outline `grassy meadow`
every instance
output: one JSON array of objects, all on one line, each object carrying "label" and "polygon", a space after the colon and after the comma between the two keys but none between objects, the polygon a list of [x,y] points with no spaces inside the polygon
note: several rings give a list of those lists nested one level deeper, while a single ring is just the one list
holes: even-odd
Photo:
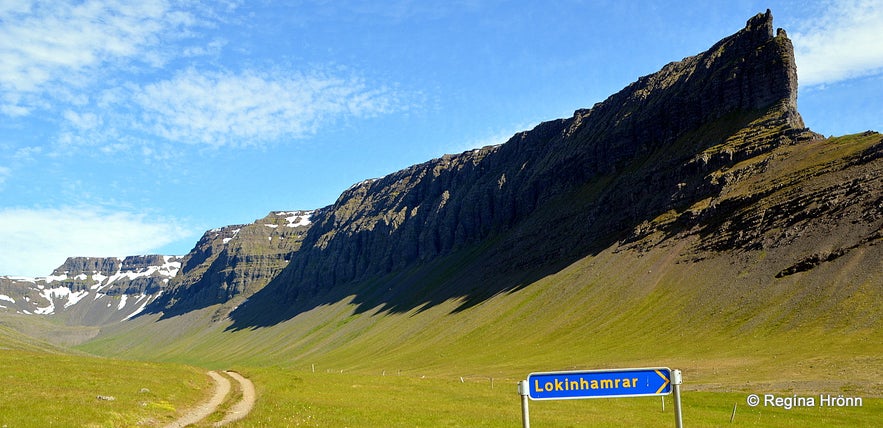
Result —
[{"label": "grassy meadow", "polygon": [[[390,373],[362,374],[329,370],[263,368],[249,370],[248,374],[259,386],[260,399],[252,415],[236,426],[296,427],[512,427],[521,426],[521,407],[515,378],[470,378],[466,379]],[[746,403],[747,393],[696,391],[687,386],[681,396],[685,425],[706,427],[725,426],[779,427],[784,426],[874,426],[883,416],[883,398],[865,398],[862,407],[810,407],[799,408],[749,407]],[[608,426],[613,427],[669,427],[674,425],[673,402],[670,396],[659,397],[549,401],[530,401],[529,408],[531,425],[538,427]],[[737,412],[733,418],[734,404]]]},{"label": "grassy meadow", "polygon": [[0,325],[0,426],[10,428],[19,427],[100,427],[161,426],[176,419],[177,412],[202,400],[212,391],[213,385],[203,369],[176,364],[140,362],[96,357],[66,350],[21,335]]}]

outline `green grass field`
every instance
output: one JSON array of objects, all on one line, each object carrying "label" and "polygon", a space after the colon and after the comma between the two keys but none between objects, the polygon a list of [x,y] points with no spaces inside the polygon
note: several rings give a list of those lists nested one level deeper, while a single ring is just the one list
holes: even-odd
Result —
[{"label": "green grass field", "polygon": [[[377,427],[521,427],[521,406],[515,378],[497,378],[491,383],[490,378],[453,378],[391,373],[361,374],[328,370],[264,368],[249,370],[247,374],[259,385],[260,400],[251,417],[236,426]],[[693,391],[686,384],[681,401],[686,426],[699,427],[732,426],[772,427],[791,426],[876,426],[883,417],[883,400],[876,398],[864,398],[863,407],[793,407],[789,409],[759,406],[751,408],[746,403],[747,393]],[[664,411],[661,397],[548,401],[530,401],[529,406],[531,426],[548,427],[606,426],[613,427],[669,427],[674,425],[672,396],[666,396]],[[734,404],[736,408],[734,422],[730,425]]]},{"label": "green grass field", "polygon": [[105,427],[160,426],[175,419],[178,411],[203,399],[211,390],[212,386],[203,369],[167,363],[149,363],[94,357],[68,351],[23,336],[0,326],[0,427]]}]

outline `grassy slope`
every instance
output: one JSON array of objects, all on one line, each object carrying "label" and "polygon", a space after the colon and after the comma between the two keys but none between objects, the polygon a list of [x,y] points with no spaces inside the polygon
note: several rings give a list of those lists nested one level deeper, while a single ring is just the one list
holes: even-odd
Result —
[{"label": "grassy slope", "polygon": [[[355,306],[344,301],[308,312],[278,326],[251,331],[223,332],[223,323],[211,331],[187,337],[159,352],[151,352],[149,345],[128,350],[134,355],[217,366],[232,364],[255,380],[261,398],[250,424],[324,426],[404,426],[514,426],[520,411],[513,385],[531,371],[665,365],[685,371],[685,410],[692,425],[705,426],[726,422],[735,402],[743,407],[737,420],[757,422],[760,426],[860,426],[881,418],[880,401],[869,401],[862,409],[815,409],[811,412],[743,408],[747,393],[808,394],[849,394],[870,397],[883,395],[880,319],[856,328],[848,321],[857,315],[849,309],[882,301],[879,294],[880,275],[854,287],[855,293],[871,300],[859,302],[852,298],[838,303],[823,317],[801,318],[801,306],[820,304],[831,296],[802,296],[794,290],[814,287],[811,278],[792,279],[790,284],[749,290],[757,296],[738,307],[706,304],[711,300],[735,298],[735,292],[708,299],[707,294],[717,292],[719,279],[739,276],[726,258],[694,264],[672,262],[671,254],[629,255],[606,253],[578,263],[555,275],[519,291],[499,296],[457,313],[457,302],[400,314],[366,312],[355,314]],[[544,426],[572,426],[588,420],[602,420],[613,426],[669,426],[671,414],[659,416],[659,399],[639,399],[620,402],[534,403],[533,421]],[[857,255],[828,268],[849,275],[851,265],[868,264]],[[619,424],[607,412],[635,414],[635,418]],[[137,343],[130,333],[103,344]],[[751,276],[731,286],[750,287]],[[865,255],[879,261],[881,253]],[[768,300],[773,304],[761,306],[757,300]]]},{"label": "grassy slope", "polygon": [[[883,390],[883,323],[879,310],[883,301],[883,245],[874,240],[805,272],[775,279],[775,274],[803,256],[829,248],[851,232],[847,223],[833,228],[827,237],[808,235],[786,246],[703,254],[699,261],[692,252],[700,238],[695,234],[667,241],[643,251],[612,248],[582,259],[560,271],[511,292],[503,292],[472,307],[455,300],[402,312],[360,306],[355,296],[343,296],[334,303],[322,305],[272,327],[227,331],[229,320],[213,321],[213,308],[158,322],[146,317],[118,326],[82,348],[99,353],[224,368],[232,365],[255,378],[261,399],[248,424],[326,426],[433,426],[514,426],[520,414],[513,385],[532,371],[651,366],[667,366],[684,370],[685,409],[690,425],[711,426],[728,421],[734,404],[742,406],[736,421],[761,426],[869,426],[880,419]],[[815,143],[801,151],[785,146],[762,161],[771,175],[782,178],[769,200],[787,200],[794,189],[816,186],[819,165],[831,165],[872,145],[880,138],[855,136]],[[670,415],[659,418],[659,399],[534,404],[533,419],[545,426],[572,426],[589,419],[602,425],[670,426]],[[859,395],[867,400],[862,408],[808,409],[744,408],[748,393]],[[412,284],[442,284],[481,263],[484,248],[466,260],[456,257],[399,275],[395,280]],[[730,188],[731,198],[751,193],[759,181],[748,180]],[[636,414],[638,419],[616,419],[621,414]],[[756,159],[734,168],[750,168]]]},{"label": "grassy slope", "polygon": [[[147,363],[95,357],[62,348],[22,334],[2,324],[19,322],[4,315],[0,329],[0,427],[65,427],[160,426],[173,420],[179,411],[201,400],[211,391],[212,385],[202,369],[174,364]],[[114,397],[113,401],[99,399],[99,397]]]}]

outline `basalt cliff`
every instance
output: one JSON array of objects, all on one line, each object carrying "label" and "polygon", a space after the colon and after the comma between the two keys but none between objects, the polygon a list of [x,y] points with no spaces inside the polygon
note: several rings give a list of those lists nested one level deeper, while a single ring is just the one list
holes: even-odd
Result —
[{"label": "basalt cliff", "polygon": [[773,269],[770,279],[809,269],[857,249],[880,243],[881,207],[881,135],[871,132],[842,140],[826,139],[806,128],[797,110],[797,75],[792,44],[784,30],[774,30],[770,11],[749,18],[745,28],[713,45],[708,51],[668,64],[656,73],[645,76],[591,108],[576,111],[572,117],[547,122],[515,135],[504,144],[447,156],[352,186],[331,206],[318,210],[300,248],[280,275],[232,316],[244,325],[278,322],[303,310],[350,295],[365,308],[406,310],[458,298],[466,308],[500,292],[512,291],[605,249],[640,251],[677,242],[689,242],[680,255],[687,261],[729,252],[766,251],[777,255],[762,269]]}]

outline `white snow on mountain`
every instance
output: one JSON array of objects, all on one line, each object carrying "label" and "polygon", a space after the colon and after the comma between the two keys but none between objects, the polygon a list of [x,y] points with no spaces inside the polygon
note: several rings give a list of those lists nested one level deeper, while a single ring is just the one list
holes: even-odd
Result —
[{"label": "white snow on mountain", "polygon": [[[178,274],[182,266],[181,257],[171,256],[164,256],[162,264],[123,269],[123,263],[119,264],[120,268],[111,275],[97,271],[87,272],[65,272],[61,274],[35,278],[15,277],[1,277],[8,285],[3,291],[12,295],[0,294],[0,301],[4,302],[0,310],[17,312],[28,315],[52,315],[84,305],[83,310],[97,306],[116,309],[128,320],[142,311],[162,293],[142,294],[128,294],[124,291],[130,281],[140,278],[155,277],[165,283]],[[114,291],[109,289],[115,285],[120,286]]]}]

